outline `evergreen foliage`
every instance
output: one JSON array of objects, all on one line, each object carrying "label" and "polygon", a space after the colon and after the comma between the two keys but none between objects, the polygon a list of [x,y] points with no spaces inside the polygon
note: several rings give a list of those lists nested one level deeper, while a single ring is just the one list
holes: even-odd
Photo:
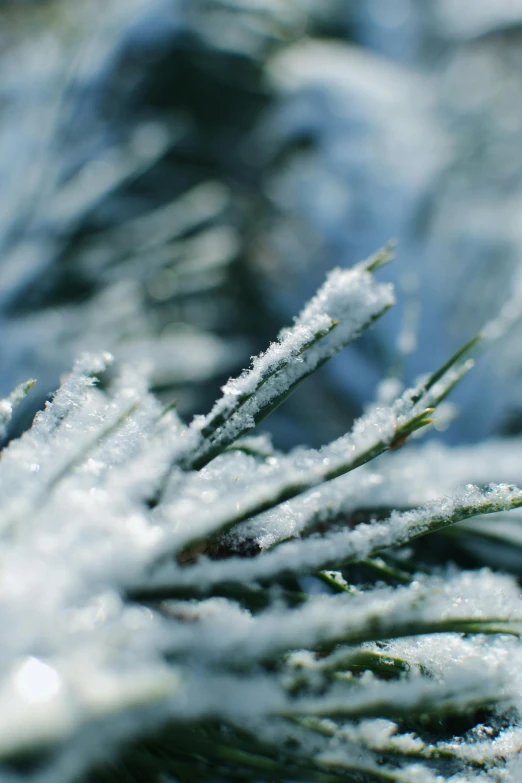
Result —
[{"label": "evergreen foliage", "polygon": [[[519,435],[450,448],[437,438],[419,439],[455,415],[447,397],[464,377],[483,392],[476,408],[468,395],[460,413],[475,434],[520,430],[520,239],[515,161],[519,143],[520,12],[508,2],[477,2],[463,15],[460,2],[409,3],[289,0],[5,0],[0,11],[0,351],[2,367],[0,402],[0,783],[227,783],[231,781],[298,783],[518,783],[522,778],[521,600],[522,444]],[[417,301],[410,278],[409,304],[398,318],[390,275],[391,245],[353,267],[349,265],[389,233],[401,235],[396,281],[418,273],[430,297]],[[399,379],[429,368],[432,347],[442,357],[457,331],[472,334],[496,309],[500,314],[441,365],[406,389]],[[474,360],[501,339],[507,374]],[[323,443],[322,447],[275,448],[266,428],[282,443]],[[277,330],[321,282],[291,326]],[[372,371],[384,377],[369,403]],[[444,48],[437,79],[429,58]],[[417,335],[416,307],[425,307]],[[323,282],[321,268],[338,265]]]},{"label": "evergreen foliage", "polygon": [[[39,781],[232,780],[368,781],[515,780],[521,729],[518,716],[522,617],[517,581],[496,569],[476,568],[462,553],[468,541],[495,539],[509,546],[519,527],[519,517],[504,521],[505,512],[522,507],[522,491],[509,483],[454,488],[434,501],[430,482],[415,476],[416,461],[430,471],[430,450],[404,444],[434,421],[440,403],[472,365],[469,355],[482,340],[474,338],[439,369],[387,404],[373,403],[348,434],[318,450],[299,448],[286,455],[274,451],[267,436],[249,434],[303,379],[381,316],[393,302],[391,286],[374,279],[387,251],[349,270],[335,270],[295,321],[241,376],[228,382],[211,413],[186,425],[172,408],[164,409],[147,390],[147,379],[127,365],[103,381],[113,359],[108,355],[84,355],[29,430],[1,452],[2,592],[0,604],[4,628],[11,628],[2,648],[4,678],[0,694],[2,779]],[[4,425],[33,382],[26,383],[1,404]],[[454,481],[450,457],[442,474],[447,488]],[[500,527],[482,526],[490,514],[503,515]],[[394,473],[395,452],[405,445],[405,457]],[[417,544],[427,535],[437,540],[433,548]],[[477,462],[469,457],[463,469],[472,474]],[[456,539],[443,537],[448,529],[459,531]],[[414,493],[428,501],[414,507]]]}]

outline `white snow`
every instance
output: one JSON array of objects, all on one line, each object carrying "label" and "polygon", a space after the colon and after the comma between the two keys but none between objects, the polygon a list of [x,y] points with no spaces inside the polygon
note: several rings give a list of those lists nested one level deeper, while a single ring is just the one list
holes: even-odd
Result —
[{"label": "white snow", "polygon": [[[0,650],[0,758],[7,758],[26,749],[51,746],[56,753],[31,778],[38,783],[72,783],[95,761],[111,758],[121,742],[172,719],[220,717],[241,726],[247,724],[267,743],[300,736],[324,768],[382,770],[378,754],[397,754],[405,760],[399,772],[385,766],[396,783],[430,779],[430,764],[442,750],[457,761],[513,755],[519,724],[514,720],[501,739],[480,737],[458,748],[451,742],[433,747],[410,733],[400,734],[393,719],[398,714],[434,709],[465,711],[490,700],[501,709],[522,709],[521,653],[522,607],[516,579],[498,572],[448,569],[431,574],[415,574],[409,585],[359,587],[337,595],[311,593],[293,608],[277,585],[259,588],[255,581],[276,582],[281,575],[305,575],[359,561],[465,517],[520,506],[522,493],[510,483],[521,478],[522,465],[516,440],[451,451],[436,445],[410,447],[353,470],[393,444],[398,431],[426,408],[422,384],[393,401],[371,406],[349,434],[318,450],[300,448],[287,455],[278,454],[265,436],[244,439],[196,472],[182,468],[202,449],[202,426],[186,426],[174,410],[166,411],[148,391],[144,369],[118,365],[107,377],[111,355],[82,355],[56,394],[26,433],[3,450],[0,461],[0,622],[5,632]],[[335,274],[276,345],[253,363],[252,371],[226,385],[222,410],[233,411],[241,430],[255,415],[249,400],[262,407],[297,379],[310,352],[312,364],[322,361],[387,305],[391,293],[359,269],[347,273],[345,292]],[[356,677],[349,668],[355,656],[367,650],[404,661],[400,680],[381,680],[369,669]],[[258,556],[209,560],[209,541],[227,531],[230,551],[257,546]],[[176,596],[157,606],[127,596],[138,589],[171,588]],[[318,325],[345,318],[311,347],[306,347]],[[328,718],[311,744],[305,720]],[[372,521],[372,507],[407,508],[384,516]],[[23,391],[17,390],[2,407],[6,420]],[[499,540],[517,542],[512,528],[498,527]],[[223,584],[247,604],[218,594]],[[266,601],[266,609],[247,609],[249,599]],[[280,661],[281,671],[262,670],[261,663]],[[309,688],[296,697],[291,688],[299,681]],[[476,486],[493,477],[500,482],[484,490]],[[234,408],[234,400],[253,394],[242,407]],[[18,782],[22,777],[11,771],[4,780]],[[368,519],[350,518],[367,510]]]},{"label": "white snow", "polygon": [[201,456],[216,444],[229,444],[254,427],[255,420],[279,398],[355,338],[376,318],[395,302],[390,284],[377,283],[373,276],[359,266],[348,270],[336,269],[329,274],[325,283],[296,319],[293,327],[282,330],[276,342],[264,353],[254,359],[251,368],[236,379],[229,380],[223,388],[223,396],[207,416],[196,417],[192,426],[208,437],[209,442],[202,445]]}]

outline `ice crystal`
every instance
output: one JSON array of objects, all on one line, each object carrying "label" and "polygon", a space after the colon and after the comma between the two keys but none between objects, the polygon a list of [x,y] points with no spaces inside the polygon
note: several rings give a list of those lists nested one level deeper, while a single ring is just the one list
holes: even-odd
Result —
[{"label": "ice crystal", "polygon": [[[1,649],[0,711],[2,779],[66,782],[85,778],[119,754],[134,753],[134,741],[170,731],[169,756],[173,771],[187,767],[199,774],[201,761],[249,768],[250,778],[336,779],[340,774],[366,781],[474,780],[478,770],[485,781],[497,779],[487,771],[501,764],[511,776],[520,733],[522,604],[514,577],[490,570],[412,563],[405,548],[429,533],[452,530],[484,540],[493,533],[481,516],[503,514],[522,505],[522,492],[512,483],[520,473],[514,444],[497,443],[453,451],[431,444],[385,455],[431,421],[433,411],[469,366],[467,355],[474,340],[444,366],[393,400],[381,396],[345,436],[317,450],[299,448],[288,454],[277,453],[265,436],[242,437],[305,377],[385,312],[392,300],[391,290],[372,276],[377,263],[369,261],[344,272],[335,271],[290,328],[238,378],[229,381],[212,412],[189,425],[150,394],[142,370],[113,363],[110,354],[84,354],[28,431],[5,447],[0,463],[2,565],[0,615],[6,633]],[[472,721],[464,741],[436,730],[437,715],[468,716],[475,710],[487,711],[483,727]],[[30,388],[30,381],[2,402],[3,427],[8,427],[11,409]],[[495,532],[503,543],[516,541],[517,514]],[[374,577],[358,578],[355,568],[366,568]],[[217,720],[220,727],[216,736],[206,730]],[[480,488],[487,476],[500,482]]]}]

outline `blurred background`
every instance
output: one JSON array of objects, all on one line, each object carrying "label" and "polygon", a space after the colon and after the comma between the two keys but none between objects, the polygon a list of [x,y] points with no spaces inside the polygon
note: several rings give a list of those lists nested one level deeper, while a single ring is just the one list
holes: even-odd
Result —
[{"label": "blurred background", "polygon": [[[344,432],[375,394],[380,380],[391,373],[405,383],[434,368],[500,310],[507,298],[522,296],[522,3],[502,0],[202,0],[4,0],[0,4],[0,397],[25,378],[38,377],[38,389],[18,415],[12,434],[26,426],[80,351],[105,349],[149,372],[152,387],[167,402],[176,401],[183,416],[207,411],[225,380],[268,344],[314,292],[331,266],[351,266],[393,237],[398,241],[396,261],[378,274],[396,283],[398,304],[375,328],[316,375],[268,422],[277,445],[320,444]],[[515,327],[495,350],[482,359],[454,396],[460,414],[443,436],[451,442],[472,442],[490,435],[522,432],[522,327]]]}]

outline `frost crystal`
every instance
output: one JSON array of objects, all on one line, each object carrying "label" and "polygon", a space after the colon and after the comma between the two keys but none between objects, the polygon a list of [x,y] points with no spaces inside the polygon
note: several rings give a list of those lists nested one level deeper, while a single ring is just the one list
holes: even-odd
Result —
[{"label": "frost crystal", "polygon": [[277,341],[262,355],[254,359],[251,369],[223,386],[223,396],[216,404],[208,416],[196,418],[194,425],[207,440],[195,456],[194,464],[201,466],[232,442],[250,430],[279,404],[301,381],[355,338],[394,303],[393,294],[390,285],[376,283],[364,265],[349,270],[333,270],[324,285],[296,319],[293,327],[282,331]]},{"label": "frost crystal", "polygon": [[[243,768],[247,779],[406,781],[450,781],[497,780],[488,773],[498,764],[516,782],[516,753],[520,743],[522,608],[517,580],[497,568],[475,570],[414,559],[407,548],[434,531],[468,547],[489,541],[522,547],[516,508],[522,507],[522,491],[510,483],[520,476],[519,444],[498,442],[452,452],[433,444],[389,454],[430,421],[433,411],[469,366],[466,347],[439,370],[391,401],[381,396],[342,438],[317,450],[302,448],[286,455],[275,452],[266,436],[241,437],[304,378],[388,309],[393,293],[373,278],[374,262],[335,272],[294,323],[242,376],[228,382],[212,412],[187,426],[173,410],[165,410],[149,392],[142,374],[127,365],[108,372],[112,356],[85,354],[27,432],[4,448],[0,462],[1,620],[5,633],[0,652],[0,779],[25,781],[24,763],[31,761],[31,781],[73,783],[122,753],[131,753],[130,768],[145,762],[134,744],[168,729],[172,770],[224,764],[223,776]],[[463,740],[439,729],[441,714],[468,720],[469,730]],[[26,383],[0,404],[3,426],[8,426],[12,408],[30,388]],[[480,488],[488,475],[500,482]],[[479,710],[484,724],[469,718]]]}]

